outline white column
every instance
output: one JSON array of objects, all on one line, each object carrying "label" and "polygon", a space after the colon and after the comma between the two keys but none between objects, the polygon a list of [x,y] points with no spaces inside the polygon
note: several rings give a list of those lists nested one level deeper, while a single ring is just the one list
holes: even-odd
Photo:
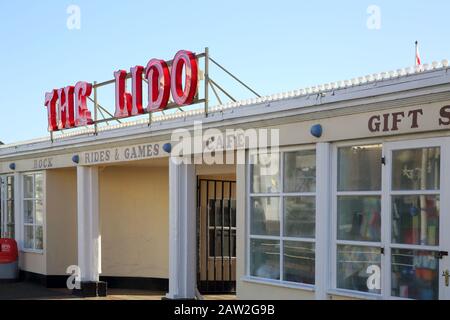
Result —
[{"label": "white column", "polygon": [[78,236],[78,264],[81,270],[81,282],[98,282],[101,271],[101,238],[99,230],[99,209],[98,200],[99,196],[98,171],[98,167],[93,167],[77,166],[77,214]]},{"label": "white column", "polygon": [[[23,221],[22,216],[23,218],[22,207],[23,203],[22,184],[22,174],[15,172],[14,175],[14,216],[15,226],[14,224],[15,232],[15,239],[18,245],[19,249],[23,249]],[[46,197],[46,193],[44,193],[44,197]]]},{"label": "white column", "polygon": [[331,153],[331,147],[329,143],[318,143],[316,146],[316,155],[317,159],[316,168],[316,262],[315,266],[316,270],[316,289],[315,293],[316,299],[321,300],[327,299],[328,273],[330,266],[330,254],[329,250],[330,244],[330,236],[331,216],[330,212],[331,208]]},{"label": "white column", "polygon": [[169,263],[169,292],[166,298],[173,299],[191,299],[195,298],[196,290],[196,177],[194,164],[177,164],[171,159],[169,159]]}]

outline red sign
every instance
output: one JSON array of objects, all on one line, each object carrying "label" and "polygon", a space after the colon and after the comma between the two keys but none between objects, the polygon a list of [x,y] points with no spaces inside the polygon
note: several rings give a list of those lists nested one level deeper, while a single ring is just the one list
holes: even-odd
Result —
[{"label": "red sign", "polygon": [[[198,89],[198,64],[196,55],[189,51],[182,50],[175,55],[170,70],[165,60],[154,59],[150,60],[145,68],[141,65],[130,68],[131,78],[131,92],[127,92],[126,79],[127,81],[127,72],[123,70],[114,71],[115,89],[115,118],[122,118],[146,113],[164,110],[168,105],[170,93],[175,104],[179,106],[185,106],[193,103]],[[95,123],[87,106],[87,100],[90,96],[93,88],[92,84],[85,82],[79,82],[74,86],[69,86],[59,89],[55,89],[45,94],[45,104],[48,114],[48,131],[54,131],[88,125]],[[148,102],[145,108],[143,102],[143,82],[144,78],[148,84]],[[183,80],[183,69],[185,75]]]}]

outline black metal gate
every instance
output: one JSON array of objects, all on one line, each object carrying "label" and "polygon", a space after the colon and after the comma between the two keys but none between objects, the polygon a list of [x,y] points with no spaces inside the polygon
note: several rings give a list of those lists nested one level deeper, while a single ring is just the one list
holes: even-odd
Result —
[{"label": "black metal gate", "polygon": [[236,181],[198,179],[198,195],[197,204],[198,208],[197,213],[197,237],[198,259],[197,274],[198,288],[201,293],[234,293],[236,289],[236,194]]}]

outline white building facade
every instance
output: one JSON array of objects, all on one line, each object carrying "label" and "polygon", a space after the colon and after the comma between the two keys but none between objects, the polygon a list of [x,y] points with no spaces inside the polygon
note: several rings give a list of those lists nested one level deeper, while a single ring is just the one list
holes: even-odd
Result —
[{"label": "white building facade", "polygon": [[[279,95],[214,108],[207,116],[197,111],[156,119],[150,124],[143,122],[115,126],[92,134],[88,132],[0,146],[1,200],[1,236],[16,238],[20,249],[20,269],[26,278],[37,280],[48,286],[66,286],[68,266],[80,266],[82,287],[104,282],[110,287],[129,287],[165,291],[169,299],[192,299],[207,292],[236,292],[239,299],[450,299],[449,273],[450,225],[450,77],[446,63],[405,74],[386,74]],[[257,150],[247,145],[236,152],[243,156],[244,162],[213,164],[195,161],[201,155],[194,150],[186,156],[193,162],[178,164],[170,158],[179,142],[173,140],[173,130],[183,128],[192,133],[198,120],[204,129],[233,130],[261,129],[276,130],[279,136],[278,160],[272,163],[275,169],[270,175],[252,161]]]}]

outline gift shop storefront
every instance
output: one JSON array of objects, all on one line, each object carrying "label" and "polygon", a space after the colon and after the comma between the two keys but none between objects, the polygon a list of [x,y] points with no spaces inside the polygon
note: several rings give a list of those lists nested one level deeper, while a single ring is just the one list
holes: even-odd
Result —
[{"label": "gift shop storefront", "polygon": [[[0,146],[0,170],[1,238],[15,238],[19,247],[19,261],[22,277],[50,287],[67,287],[69,277],[76,274],[76,292],[86,295],[104,295],[107,288],[135,288],[166,292],[169,299],[193,299],[209,293],[235,293],[239,299],[450,299],[450,232],[450,79],[447,61],[268,96],[210,106],[210,94],[227,93],[209,76],[209,62],[213,61],[207,50],[199,54],[181,50],[171,61],[152,59],[146,66],[116,71],[113,80],[102,83],[82,82],[46,93],[45,103],[48,113],[49,138]],[[115,87],[115,110],[110,112],[103,106],[99,92],[105,84]],[[214,152],[214,156],[228,154],[222,161],[206,161],[204,155],[211,152],[209,143],[227,140]],[[262,133],[271,133],[269,148],[260,148],[251,141]],[[200,148],[186,139],[187,135],[200,139]]]}]

